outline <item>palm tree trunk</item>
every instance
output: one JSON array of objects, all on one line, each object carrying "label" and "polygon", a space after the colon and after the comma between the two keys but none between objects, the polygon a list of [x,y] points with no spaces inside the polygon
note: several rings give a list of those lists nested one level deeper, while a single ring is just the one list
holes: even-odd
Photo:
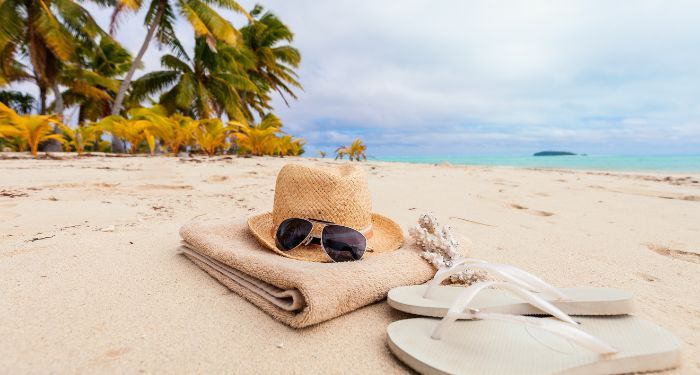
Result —
[{"label": "palm tree trunk", "polygon": [[85,120],[84,115],[84,105],[82,104],[80,104],[78,110],[78,126],[82,126]]},{"label": "palm tree trunk", "polygon": [[[126,92],[130,84],[136,69],[138,68],[145,54],[159,24],[165,8],[161,5],[158,10],[157,14],[149,28],[142,45],[138,53],[131,64],[130,68],[121,84],[113,105],[111,110],[112,115],[118,115],[120,112]],[[113,152],[123,153],[125,150],[123,143],[118,137],[113,137],[112,142]]]},{"label": "palm tree trunk", "polygon": [[[61,92],[58,85],[55,81],[52,85],[52,90],[54,94],[55,98],[55,103],[54,112],[63,120],[64,105]],[[62,151],[62,147],[61,143],[56,140],[52,139],[46,143],[44,147],[44,151],[49,152],[57,152]],[[54,126],[54,133],[61,134],[61,132],[58,126]]]},{"label": "palm tree trunk", "polygon": [[58,115],[62,117],[63,116],[64,108],[64,104],[61,92],[59,87],[57,83],[55,81],[52,86],[52,90],[54,93],[55,99],[55,103],[54,112]]},{"label": "palm tree trunk", "polygon": [[43,87],[39,86],[40,95],[40,106],[39,113],[41,114],[45,114],[47,109],[46,92],[46,91]]}]

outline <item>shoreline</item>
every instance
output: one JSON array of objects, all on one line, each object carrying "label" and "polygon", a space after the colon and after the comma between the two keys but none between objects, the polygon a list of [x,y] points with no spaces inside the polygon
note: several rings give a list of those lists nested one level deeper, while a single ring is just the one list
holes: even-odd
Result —
[{"label": "shoreline", "polygon": [[[391,157],[381,158],[371,157],[370,160],[377,161],[402,162],[413,164],[441,164],[464,165],[474,167],[478,166],[550,169],[560,169],[609,172],[653,173],[700,174],[700,155],[600,155],[548,156],[530,156],[489,156],[437,157],[418,157],[414,158],[406,157]],[[670,167],[638,166],[632,166],[586,165],[585,162],[600,162],[600,158],[617,162],[627,159],[647,159],[647,162],[660,162],[670,159],[689,159],[694,163],[686,168],[674,166]],[[577,162],[583,161],[585,164],[575,164],[565,165],[565,160]],[[683,160],[686,164],[690,164],[687,160]]]},{"label": "shoreline", "polygon": [[[647,175],[689,179],[700,184],[700,171],[652,170],[591,169],[575,167],[541,166],[507,165],[493,164],[494,165],[453,163],[449,161],[433,162],[388,160],[370,158],[366,161],[357,162],[361,164],[371,163],[412,166],[410,165],[449,167],[486,168],[562,172],[577,172],[589,174],[630,176],[631,177],[642,177]],[[79,155],[74,152],[41,152],[36,159],[29,152],[0,152],[0,162],[7,160],[76,160],[94,158],[104,158],[108,160],[112,158],[168,158],[186,160],[216,161],[238,159],[277,159],[290,161],[299,160],[307,160],[321,162],[333,162],[338,163],[347,162],[329,157],[324,158],[313,156],[288,156],[284,157],[260,156],[220,155],[210,157],[205,155],[171,155],[159,154],[155,155],[141,154],[90,153]]]}]

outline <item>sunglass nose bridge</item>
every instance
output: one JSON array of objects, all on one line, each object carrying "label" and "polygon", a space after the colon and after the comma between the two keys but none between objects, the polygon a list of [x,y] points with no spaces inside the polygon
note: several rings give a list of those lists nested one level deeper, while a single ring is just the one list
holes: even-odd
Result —
[{"label": "sunglass nose bridge", "polygon": [[308,235],[306,239],[302,242],[302,246],[306,246],[310,244],[313,241],[314,237],[311,233],[310,235]]}]

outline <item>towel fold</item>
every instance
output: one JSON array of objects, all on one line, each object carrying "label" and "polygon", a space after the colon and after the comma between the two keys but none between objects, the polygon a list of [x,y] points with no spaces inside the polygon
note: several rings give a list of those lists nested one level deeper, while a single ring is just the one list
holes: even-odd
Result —
[{"label": "towel fold", "polygon": [[180,250],[188,258],[228,288],[254,304],[277,320],[296,328],[304,327],[326,321],[385,298],[390,289],[397,286],[424,283],[434,275],[434,269],[419,256],[419,248],[409,245],[395,251],[366,257],[360,261],[339,263],[321,263],[301,261],[280,256],[262,247],[249,232],[245,220],[217,219],[190,221],[179,230],[184,244]]}]

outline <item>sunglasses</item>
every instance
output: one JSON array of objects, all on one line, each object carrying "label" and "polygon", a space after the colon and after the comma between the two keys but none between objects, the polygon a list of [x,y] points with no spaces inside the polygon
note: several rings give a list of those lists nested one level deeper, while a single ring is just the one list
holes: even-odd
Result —
[{"label": "sunglasses", "polygon": [[[320,245],[331,259],[335,262],[355,261],[361,259],[366,251],[372,251],[367,249],[367,240],[365,236],[357,230],[344,226],[325,221],[313,219],[290,218],[283,221],[277,229],[275,239],[277,248],[282,251],[289,251],[303,245],[315,244]],[[315,222],[324,225],[320,238],[312,235],[312,231]]]}]

